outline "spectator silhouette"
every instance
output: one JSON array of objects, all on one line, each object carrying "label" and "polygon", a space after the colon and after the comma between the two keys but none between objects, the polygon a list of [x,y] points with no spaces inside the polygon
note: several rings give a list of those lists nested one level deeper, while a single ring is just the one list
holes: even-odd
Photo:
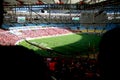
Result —
[{"label": "spectator silhouette", "polygon": [[40,80],[42,79],[43,80],[51,80],[51,76],[49,72],[49,70],[45,62],[44,63],[44,58],[40,56],[41,55],[35,53],[33,50],[29,50],[29,49],[22,46],[14,45],[16,46],[0,46],[1,54],[0,58],[2,59],[1,62],[2,60],[1,64],[1,68],[0,72],[1,74],[4,78],[1,79],[6,79],[8,78],[12,80],[24,79],[28,79],[27,80],[29,79]]},{"label": "spectator silhouette", "polygon": [[98,64],[100,71],[101,80],[110,80],[108,79],[113,80],[117,80],[115,79],[119,80],[120,78],[120,76],[118,75],[120,71],[120,67],[119,64],[120,58],[119,53],[120,55],[120,37],[119,39],[120,35],[120,28],[118,25],[117,27],[111,30],[110,30],[103,34],[102,38],[100,42],[99,49],[98,60]]},{"label": "spectator silhouette", "polygon": [[[1,58],[0,67],[0,72],[1,76],[0,79],[3,80],[8,80],[6,79],[15,80],[24,80],[22,79],[29,80],[51,80],[51,75],[49,74],[49,70],[45,62],[44,63],[44,58],[38,54],[37,55],[34,51],[22,46],[17,45],[11,46],[4,46],[0,45],[0,60]],[[1,8],[0,9],[0,26],[2,25],[3,21],[3,11],[4,13],[3,6],[3,0],[2,0],[0,4]]]}]

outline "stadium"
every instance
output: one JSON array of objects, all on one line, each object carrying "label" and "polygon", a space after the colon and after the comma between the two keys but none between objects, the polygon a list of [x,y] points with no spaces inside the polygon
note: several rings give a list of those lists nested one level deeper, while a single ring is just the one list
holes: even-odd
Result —
[{"label": "stadium", "polygon": [[[4,14],[3,23],[0,30],[0,45],[21,45],[33,50],[38,54],[39,54],[44,57],[45,57],[45,61],[48,63],[53,60],[56,61],[59,59],[61,60],[61,63],[67,61],[69,62],[69,67],[71,68],[73,62],[73,67],[80,66],[80,62],[78,61],[83,61],[89,63],[90,63],[89,66],[97,64],[96,63],[96,57],[99,52],[98,45],[99,47],[99,42],[101,39],[101,37],[105,32],[117,27],[120,23],[120,5],[119,1],[115,0],[48,0],[4,0],[3,3],[4,10]],[[79,80],[81,80],[84,78],[90,79],[94,79],[93,78],[93,74],[98,72],[91,70],[95,67],[90,68],[89,70],[87,66],[88,72],[92,73],[92,75],[86,75]],[[61,79],[58,79],[57,74],[52,75],[52,77],[60,80],[65,80],[66,76],[65,78],[62,74],[59,78]],[[78,80],[79,77],[72,76],[73,80]],[[61,71],[58,70],[61,74],[62,68]],[[55,72],[55,70],[50,69]],[[85,63],[84,66],[81,67],[85,67]]]}]

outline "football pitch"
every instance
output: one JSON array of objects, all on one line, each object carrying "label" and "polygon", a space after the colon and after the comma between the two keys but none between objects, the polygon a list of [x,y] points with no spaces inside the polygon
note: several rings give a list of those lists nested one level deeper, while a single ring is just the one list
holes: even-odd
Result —
[{"label": "football pitch", "polygon": [[[72,56],[70,57],[74,56],[79,55],[96,54],[94,53],[98,52],[99,40],[100,42],[101,37],[99,35],[95,34],[91,34],[79,33],[74,34],[76,33],[72,34],[58,36],[46,37],[40,38],[29,40],[27,40],[31,43],[36,44],[33,45],[28,43],[25,41],[20,42],[19,45],[22,45],[28,48],[33,50],[37,53],[43,56],[49,57],[50,55],[50,57],[57,56],[70,56],[68,57]],[[40,47],[46,48],[51,50],[51,51],[37,47],[38,46],[42,46]],[[36,46],[35,45],[38,45]]]}]

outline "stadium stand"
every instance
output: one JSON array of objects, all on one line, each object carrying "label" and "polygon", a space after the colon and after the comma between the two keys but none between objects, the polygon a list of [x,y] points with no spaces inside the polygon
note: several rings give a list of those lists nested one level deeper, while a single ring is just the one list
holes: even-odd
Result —
[{"label": "stadium stand", "polygon": [[[11,0],[12,1],[4,0],[9,3],[7,3],[3,5],[5,13],[4,11],[3,15],[4,13],[3,23],[0,30],[0,45],[5,46],[17,46],[22,40],[26,39],[30,40],[31,39],[36,39],[44,37],[58,36],[61,35],[71,34],[79,32],[80,33],[94,34],[98,34],[101,36],[108,31],[109,31],[119,26],[116,25],[120,25],[120,17],[119,19],[120,13],[120,6],[118,1],[116,4],[116,0],[115,1],[111,0],[86,0],[80,1],[82,0],[48,0],[38,0],[35,2],[37,0],[29,0],[31,1],[29,4],[27,0]],[[94,57],[89,56],[89,54],[85,56],[77,56],[70,58],[72,57],[62,57],[65,55],[60,55],[56,57],[53,56],[49,57],[45,57],[43,58],[45,63],[49,69],[48,72],[50,69],[50,76],[51,76],[53,80],[100,80],[101,78],[100,71],[97,62],[97,56],[99,52],[97,52],[94,56]],[[91,16],[87,16],[87,14],[83,14],[83,18],[85,17],[83,24],[82,22],[81,15],[81,11],[89,13],[94,12],[95,15],[91,14],[89,15]],[[15,3],[20,1],[21,2],[22,1],[22,4]],[[105,20],[106,21],[102,20],[107,18],[107,21]],[[89,2],[84,2],[82,1],[88,1]],[[104,18],[101,16],[106,16]],[[100,15],[101,17],[100,19],[99,17]],[[99,2],[102,1],[104,2]],[[93,47],[92,50],[94,49]]]}]

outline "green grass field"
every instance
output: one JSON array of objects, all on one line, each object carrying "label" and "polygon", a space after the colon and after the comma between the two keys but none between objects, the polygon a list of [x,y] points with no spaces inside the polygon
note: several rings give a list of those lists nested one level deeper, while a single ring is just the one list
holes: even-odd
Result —
[{"label": "green grass field", "polygon": [[42,46],[51,48],[59,53],[57,53],[57,54],[53,52],[54,53],[51,53],[47,51],[43,50],[32,45],[27,43],[24,41],[20,42],[19,45],[22,45],[30,49],[32,49],[38,53],[39,54],[43,56],[57,56],[61,55],[68,56],[73,56],[80,55],[93,54],[97,52],[98,50],[99,40],[100,42],[101,37],[95,34],[88,34],[78,33],[76,34],[72,34],[60,36],[49,37],[30,40],[28,41],[33,42],[37,44]]}]

